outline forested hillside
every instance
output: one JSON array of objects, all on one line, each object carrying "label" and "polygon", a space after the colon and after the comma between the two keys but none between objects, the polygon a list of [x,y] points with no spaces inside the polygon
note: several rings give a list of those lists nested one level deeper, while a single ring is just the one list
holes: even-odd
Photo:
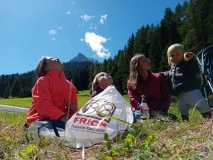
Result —
[{"label": "forested hillside", "polygon": [[105,71],[111,73],[113,77],[115,84],[120,91],[120,92],[125,93],[129,67],[129,62],[132,56],[137,53],[142,53],[149,57],[152,61],[152,67],[153,71],[160,71],[164,70],[168,68],[166,56],[166,51],[169,45],[176,43],[184,43],[186,51],[192,51],[196,53],[201,49],[206,46],[213,43],[213,0],[190,0],[181,5],[177,5],[174,11],[169,8],[166,9],[163,18],[158,25],[148,25],[142,26],[136,31],[138,32],[132,34],[124,48],[118,51],[117,55],[113,58],[106,60],[101,64],[95,65],[90,71],[90,80],[98,71]]},{"label": "forested hillside", "polygon": [[[121,93],[125,93],[129,67],[129,62],[132,56],[137,53],[142,53],[149,57],[152,61],[152,71],[162,71],[168,68],[166,56],[166,51],[169,45],[176,43],[184,43],[186,51],[192,51],[196,53],[201,49],[210,44],[213,44],[213,0],[190,0],[182,4],[178,4],[174,10],[167,8],[162,19],[159,24],[155,25],[149,24],[142,26],[134,33],[132,33],[125,46],[117,52],[116,56],[106,60],[102,63],[97,63],[92,60],[85,61],[87,58],[80,56],[81,62],[76,62],[75,60],[65,63],[65,71],[67,78],[72,80],[79,90],[83,90],[88,89],[90,83],[97,72],[104,71],[109,72],[112,76],[116,86]],[[0,76],[0,97],[26,97],[31,95],[31,89],[35,80],[35,73],[34,71],[23,74],[4,75]]]},{"label": "forested hillside", "polygon": [[[2,75],[0,77],[0,97],[8,98],[9,97],[30,97],[31,95],[31,90],[35,82],[36,78],[36,71],[32,71],[27,73],[22,74]],[[79,53],[78,55],[71,60],[65,63],[64,62],[65,73],[66,77],[74,83],[78,89],[79,90],[84,90],[88,88],[89,82],[89,68],[95,63],[96,63],[94,60],[90,59],[83,55],[84,54]]]}]

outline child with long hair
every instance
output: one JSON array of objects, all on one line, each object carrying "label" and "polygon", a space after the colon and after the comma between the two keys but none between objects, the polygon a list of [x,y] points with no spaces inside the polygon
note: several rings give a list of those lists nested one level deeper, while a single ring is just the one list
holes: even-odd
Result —
[{"label": "child with long hair", "polygon": [[167,115],[170,103],[170,96],[167,83],[163,76],[160,75],[162,74],[157,73],[153,73],[149,70],[151,70],[151,61],[142,54],[136,54],[131,60],[130,62],[129,77],[127,85],[128,91],[128,95],[130,102],[132,106],[132,109],[135,121],[140,118],[143,113],[143,106],[141,110],[141,104],[147,103],[146,109],[148,106],[150,114],[152,116],[153,116],[157,113],[165,115]]}]

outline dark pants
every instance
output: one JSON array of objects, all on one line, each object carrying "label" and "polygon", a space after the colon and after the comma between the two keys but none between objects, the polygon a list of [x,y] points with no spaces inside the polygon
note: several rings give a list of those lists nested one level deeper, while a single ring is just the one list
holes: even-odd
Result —
[{"label": "dark pants", "polygon": [[38,121],[40,122],[38,128],[38,133],[39,135],[39,130],[44,127],[49,129],[53,129],[55,133],[56,136],[59,137],[60,137],[59,132],[58,134],[58,130],[57,128],[65,129],[65,122],[60,120],[41,120],[43,121]]}]

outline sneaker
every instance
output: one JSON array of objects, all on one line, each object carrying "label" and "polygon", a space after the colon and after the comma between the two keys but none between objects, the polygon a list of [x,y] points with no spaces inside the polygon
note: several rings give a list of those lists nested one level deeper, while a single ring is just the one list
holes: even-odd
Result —
[{"label": "sneaker", "polygon": [[205,112],[207,113],[202,113],[202,116],[206,119],[211,119],[212,117],[212,113],[210,112]]}]

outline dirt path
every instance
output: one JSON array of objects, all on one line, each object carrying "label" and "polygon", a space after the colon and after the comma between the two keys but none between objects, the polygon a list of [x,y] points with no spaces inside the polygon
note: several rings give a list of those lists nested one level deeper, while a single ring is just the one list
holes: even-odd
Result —
[{"label": "dirt path", "polygon": [[18,107],[14,106],[4,105],[0,104],[0,111],[13,112],[27,112],[28,110],[28,108]]}]

